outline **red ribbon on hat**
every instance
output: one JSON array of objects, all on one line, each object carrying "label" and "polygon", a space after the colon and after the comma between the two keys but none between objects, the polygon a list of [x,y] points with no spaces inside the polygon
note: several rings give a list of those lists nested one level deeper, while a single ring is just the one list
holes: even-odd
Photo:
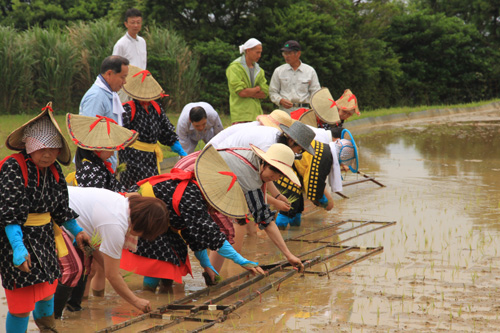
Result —
[{"label": "red ribbon on hat", "polygon": [[96,116],[98,119],[91,124],[89,132],[93,130],[96,125],[103,119],[105,120],[107,125],[107,130],[109,136],[110,133],[110,124],[111,122],[115,124],[117,124],[117,122],[110,118],[104,116],[96,115]]},{"label": "red ribbon on hat", "polygon": [[169,94],[166,94],[162,92],[161,94],[160,92],[160,96],[161,98],[168,97],[169,97]]},{"label": "red ribbon on hat", "polygon": [[50,112],[54,112],[52,108],[51,109],[51,105],[47,105],[46,107],[42,108],[42,111],[45,111],[47,108]]},{"label": "red ribbon on hat", "polygon": [[223,171],[219,171],[218,173],[224,175],[233,177],[231,183],[228,188],[227,191],[228,192],[230,191],[237,179],[237,176],[232,172]]},{"label": "red ribbon on hat", "polygon": [[329,99],[332,103],[333,104],[329,107],[332,108],[335,106],[336,106],[336,102],[334,100],[330,99]]},{"label": "red ribbon on hat", "polygon": [[137,73],[134,75],[132,76],[135,77],[141,74],[143,75],[141,82],[141,83],[144,82],[145,79],[148,74],[150,75],[150,72],[148,70],[145,70],[141,71]]}]

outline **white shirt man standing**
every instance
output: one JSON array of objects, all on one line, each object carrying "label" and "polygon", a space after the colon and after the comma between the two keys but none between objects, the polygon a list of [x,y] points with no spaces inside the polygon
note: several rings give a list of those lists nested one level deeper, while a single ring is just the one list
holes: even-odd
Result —
[{"label": "white shirt man standing", "polygon": [[269,87],[269,95],[272,102],[279,106],[280,109],[290,113],[300,108],[310,108],[310,99],[312,94],[321,88],[316,72],[313,67],[301,62],[300,58],[301,54],[301,46],[297,41],[291,40],[286,42],[284,46],[281,50],[286,63],[276,68],[272,76]]},{"label": "white shirt man standing", "polygon": [[210,104],[205,102],[188,103],[183,109],[177,122],[176,130],[180,143],[187,154],[194,152],[199,141],[201,140],[205,143],[209,142],[214,136],[223,130],[223,126],[218,114]]},{"label": "white shirt man standing", "polygon": [[[142,27],[142,14],[138,9],[130,8],[126,11],[124,24],[127,29],[126,34],[118,40],[114,46],[112,54],[121,56],[129,60],[130,65],[138,67],[142,69],[146,69],[147,63],[147,48],[146,41],[138,35]],[[122,102],[123,103],[132,99],[124,92],[121,89],[118,93]]]}]

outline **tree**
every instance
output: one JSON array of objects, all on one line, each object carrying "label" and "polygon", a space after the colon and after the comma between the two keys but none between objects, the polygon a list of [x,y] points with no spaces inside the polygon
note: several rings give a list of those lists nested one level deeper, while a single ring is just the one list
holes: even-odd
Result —
[{"label": "tree", "polygon": [[422,12],[416,12],[395,17],[387,33],[386,40],[400,57],[400,62],[404,73],[402,83],[402,87],[407,103],[414,104],[437,104],[472,101],[482,99],[485,95],[485,80],[489,75],[492,60],[489,55],[478,31],[473,25],[464,23],[459,17],[446,17],[443,13],[429,14]]}]

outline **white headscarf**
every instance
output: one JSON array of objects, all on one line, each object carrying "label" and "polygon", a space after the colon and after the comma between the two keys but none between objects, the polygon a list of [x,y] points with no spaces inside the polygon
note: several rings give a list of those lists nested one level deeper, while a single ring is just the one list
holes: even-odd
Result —
[{"label": "white headscarf", "polygon": [[258,40],[254,38],[251,38],[244,43],[244,44],[239,46],[239,50],[240,54],[243,54],[245,50],[250,49],[258,45],[259,45],[263,44]]}]

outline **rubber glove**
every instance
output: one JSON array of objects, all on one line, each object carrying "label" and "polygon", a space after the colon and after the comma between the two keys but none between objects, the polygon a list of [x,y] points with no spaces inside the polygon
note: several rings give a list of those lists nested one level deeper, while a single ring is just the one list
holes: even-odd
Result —
[{"label": "rubber glove", "polygon": [[237,264],[244,267],[254,267],[258,266],[258,262],[253,262],[246,259],[237,252],[236,251],[227,240],[226,240],[223,245],[217,252],[222,256],[226,258],[231,260]]},{"label": "rubber glove", "polygon": [[74,236],[79,235],[77,234],[83,231],[83,229],[76,223],[78,222],[74,219],[67,221],[62,224],[65,229],[66,229]]},{"label": "rubber glove", "polygon": [[10,224],[5,227],[5,231],[8,239],[12,247],[13,251],[13,262],[16,268],[17,267],[24,263],[29,255],[27,250],[23,242],[23,235],[22,230],[20,225],[16,224]]},{"label": "rubber glove", "polygon": [[327,195],[323,195],[321,199],[320,198],[318,202],[320,203],[321,207],[326,208],[328,204],[328,200],[326,196]]},{"label": "rubber glove", "polygon": [[206,248],[205,250],[197,251],[195,251],[195,256],[199,261],[202,267],[205,268],[210,268],[213,272],[214,270],[215,274],[219,275],[219,274],[212,265],[209,259]]},{"label": "rubber glove", "polygon": [[184,150],[179,141],[177,141],[171,146],[171,150],[178,154],[178,155],[182,157],[187,156],[187,154]]}]

